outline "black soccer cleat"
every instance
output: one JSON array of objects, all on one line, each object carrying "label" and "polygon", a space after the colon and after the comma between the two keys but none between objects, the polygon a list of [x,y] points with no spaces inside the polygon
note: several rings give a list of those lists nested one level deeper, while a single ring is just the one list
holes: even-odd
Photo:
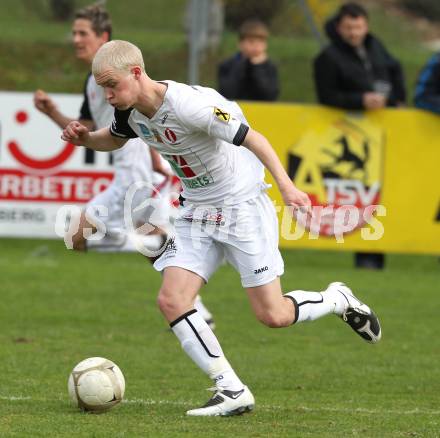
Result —
[{"label": "black soccer cleat", "polygon": [[345,312],[343,313],[342,318],[346,323],[350,325],[355,332],[369,343],[377,343],[381,338],[381,327],[378,318],[371,309],[369,314],[365,314],[360,311],[356,308],[350,308]]},{"label": "black soccer cleat", "polygon": [[340,316],[354,331],[366,341],[373,344],[379,342],[382,336],[381,327],[379,320],[373,311],[365,304],[356,298],[350,288],[349,288],[343,283],[332,283],[328,286],[334,288],[343,295],[347,303],[347,307]]}]

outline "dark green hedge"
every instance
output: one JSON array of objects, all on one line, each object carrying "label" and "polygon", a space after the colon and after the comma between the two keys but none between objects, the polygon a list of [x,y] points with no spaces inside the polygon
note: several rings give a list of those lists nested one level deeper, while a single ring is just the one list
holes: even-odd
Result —
[{"label": "dark green hedge", "polygon": [[431,20],[440,20],[440,0],[400,0],[400,3],[407,8],[407,9]]}]

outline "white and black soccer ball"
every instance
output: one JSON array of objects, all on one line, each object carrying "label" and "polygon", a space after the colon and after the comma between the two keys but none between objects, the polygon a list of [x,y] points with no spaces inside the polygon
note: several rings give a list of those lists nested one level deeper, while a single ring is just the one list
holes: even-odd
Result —
[{"label": "white and black soccer ball", "polygon": [[120,369],[116,364],[109,360],[101,357],[94,357],[83,360],[76,365],[69,376],[68,385],[69,394],[74,404],[81,409],[95,413],[101,413],[108,410],[120,402],[123,398],[125,390],[125,379]]}]

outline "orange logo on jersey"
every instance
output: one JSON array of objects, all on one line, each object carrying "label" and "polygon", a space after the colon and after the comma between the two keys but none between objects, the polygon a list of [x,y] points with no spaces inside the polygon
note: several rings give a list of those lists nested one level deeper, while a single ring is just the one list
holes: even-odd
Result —
[{"label": "orange logo on jersey", "polygon": [[216,107],[214,107],[214,114],[217,118],[223,122],[228,123],[230,119],[230,114]]}]

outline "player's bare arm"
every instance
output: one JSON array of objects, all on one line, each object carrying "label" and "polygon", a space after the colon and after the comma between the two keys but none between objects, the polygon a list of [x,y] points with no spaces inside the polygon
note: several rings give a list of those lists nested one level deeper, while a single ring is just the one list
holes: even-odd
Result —
[{"label": "player's bare arm", "polygon": [[[35,92],[34,97],[34,104],[37,109],[44,114],[45,114],[51,119],[62,129],[66,128],[69,123],[75,120],[75,119],[66,116],[59,111],[57,106],[51,97],[43,90],[40,89]],[[90,130],[94,128],[94,123],[90,120],[80,120],[80,122]]]},{"label": "player's bare arm", "polygon": [[307,194],[298,189],[293,183],[281,163],[273,148],[265,137],[262,134],[250,128],[244,140],[243,145],[253,152],[260,160],[272,175],[276,182],[285,203],[285,205],[298,208],[306,207],[308,212],[311,206],[311,202]]},{"label": "player's bare arm", "polygon": [[150,150],[152,163],[152,167],[154,171],[163,175],[168,178],[172,177],[174,175],[163,166],[160,154],[153,148],[149,148]]},{"label": "player's bare arm", "polygon": [[79,146],[82,145],[94,150],[107,152],[118,149],[124,145],[127,141],[127,139],[119,138],[111,135],[108,127],[96,131],[90,132],[89,129],[78,121],[71,121],[63,131],[61,138],[64,140]]}]

